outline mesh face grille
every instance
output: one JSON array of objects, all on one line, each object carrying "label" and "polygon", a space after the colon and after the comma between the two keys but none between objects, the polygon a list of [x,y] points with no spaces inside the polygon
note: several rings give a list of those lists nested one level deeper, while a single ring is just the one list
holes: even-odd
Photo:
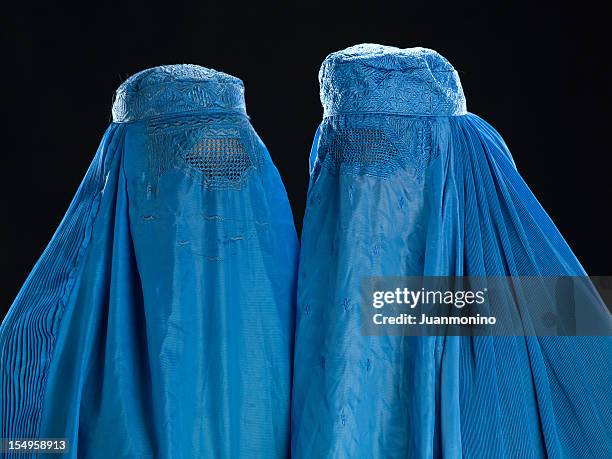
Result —
[{"label": "mesh face grille", "polygon": [[233,182],[238,181],[242,176],[251,166],[251,161],[249,157],[246,153],[239,138],[221,137],[219,138],[205,138],[197,141],[191,150],[186,153],[185,160],[190,166],[202,172],[208,180],[213,181],[224,178]]},{"label": "mesh face grille", "polygon": [[388,165],[391,160],[396,157],[396,148],[386,138],[384,133],[380,130],[364,129],[337,129],[330,144],[330,148],[329,152],[332,160],[335,165],[347,164],[348,165],[379,165],[384,166]]}]

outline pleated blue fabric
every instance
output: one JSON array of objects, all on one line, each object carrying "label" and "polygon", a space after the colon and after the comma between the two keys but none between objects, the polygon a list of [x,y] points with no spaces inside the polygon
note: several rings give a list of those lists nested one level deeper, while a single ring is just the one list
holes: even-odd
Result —
[{"label": "pleated blue fabric", "polygon": [[289,456],[290,390],[298,243],[288,200],[278,172],[246,115],[243,84],[238,78],[194,65],[173,65],[145,70],[131,77],[117,89],[112,120],[89,169],[58,230],[19,293],[0,329],[1,375],[1,437],[68,438],[70,452],[63,457],[96,458],[282,458]]},{"label": "pleated blue fabric", "polygon": [[365,43],[328,55],[319,72],[324,118],[316,134],[311,154],[311,172],[300,259],[292,405],[292,449],[294,458],[504,458],[612,458],[612,345],[610,337],[466,336],[363,336],[360,327],[360,280],[368,276],[519,276],[585,275],[582,266],[517,171],[511,155],[499,134],[478,116],[468,113],[458,74],[447,60],[433,50],[420,48],[401,49]]}]

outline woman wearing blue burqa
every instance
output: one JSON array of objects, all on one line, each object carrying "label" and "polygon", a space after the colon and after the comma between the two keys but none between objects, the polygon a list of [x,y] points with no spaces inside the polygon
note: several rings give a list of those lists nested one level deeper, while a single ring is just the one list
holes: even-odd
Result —
[{"label": "woman wearing blue burqa", "polygon": [[110,458],[285,458],[289,452],[289,413],[294,304],[298,243],[285,190],[267,151],[246,117],[243,84],[238,78],[191,64],[151,68],[130,77],[117,91],[113,107],[113,121],[61,225],[22,288],[3,323],[0,336],[2,417],[1,438],[67,438],[69,451],[65,457]]},{"label": "woman wearing blue burqa", "polygon": [[611,457],[612,451],[612,347],[608,336],[369,336],[361,332],[360,281],[370,276],[584,276],[583,268],[517,171],[504,141],[488,123],[468,112],[457,71],[437,52],[423,48],[401,49],[376,45],[360,45],[328,55],[319,73],[324,118],[315,138],[311,156],[311,174],[300,256],[292,412],[292,450],[295,458],[443,458]]}]

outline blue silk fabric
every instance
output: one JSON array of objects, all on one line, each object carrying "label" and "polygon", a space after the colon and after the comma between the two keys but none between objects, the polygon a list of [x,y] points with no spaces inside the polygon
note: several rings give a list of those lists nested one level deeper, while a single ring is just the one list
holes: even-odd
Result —
[{"label": "blue silk fabric", "polygon": [[577,458],[612,457],[612,350],[610,337],[528,336],[363,336],[360,327],[360,280],[367,276],[496,276],[585,275],[581,265],[517,171],[510,153],[500,135],[482,119],[468,112],[459,77],[449,62],[434,51],[422,48],[400,49],[376,45],[359,45],[327,56],[319,73],[324,118],[316,134],[311,156],[311,173],[300,255],[292,413],[292,449],[294,458]]},{"label": "blue silk fabric", "polygon": [[243,83],[232,76],[197,66],[181,65],[153,68],[136,74],[118,88],[113,108],[113,122],[104,135],[98,151],[61,225],[20,291],[0,329],[1,375],[1,437],[68,438],[70,452],[65,457],[94,458],[283,458],[289,456],[290,391],[298,242],[287,197],[276,167],[246,116]]}]

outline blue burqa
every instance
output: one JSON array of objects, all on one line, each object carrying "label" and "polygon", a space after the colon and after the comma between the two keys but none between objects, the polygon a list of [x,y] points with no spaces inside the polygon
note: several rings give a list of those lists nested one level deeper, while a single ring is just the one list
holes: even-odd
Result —
[{"label": "blue burqa", "polygon": [[300,258],[292,404],[292,449],[294,458],[542,458],[612,458],[612,351],[610,337],[566,336],[364,336],[360,329],[360,281],[367,276],[584,276],[583,268],[517,171],[503,139],[487,122],[468,112],[457,71],[437,52],[422,48],[400,49],[376,45],[359,45],[327,56],[319,74],[324,115],[311,152],[311,171]]},{"label": "blue burqa", "polygon": [[298,243],[285,190],[267,151],[246,117],[243,82],[233,76],[192,65],[156,67],[136,74],[119,87],[113,106],[113,120],[63,221],[19,293],[0,329],[1,375],[1,437],[6,439],[33,438],[68,438],[68,458],[285,458],[289,452],[289,414],[294,305]]}]

